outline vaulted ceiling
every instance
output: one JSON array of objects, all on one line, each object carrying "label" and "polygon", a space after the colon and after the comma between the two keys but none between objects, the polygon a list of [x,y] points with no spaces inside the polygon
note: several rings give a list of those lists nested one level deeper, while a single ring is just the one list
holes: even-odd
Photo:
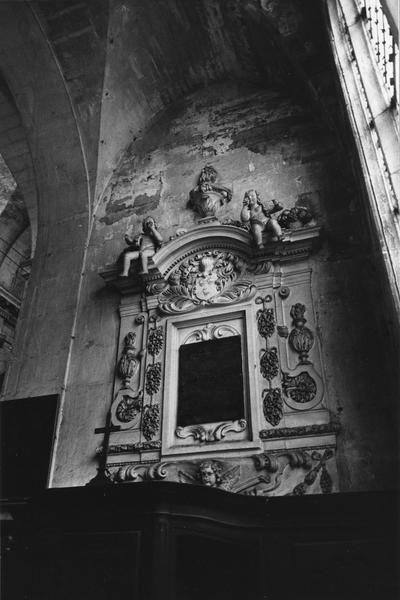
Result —
[{"label": "vaulted ceiling", "polygon": [[[42,128],[47,133],[52,126],[60,128],[67,109],[58,99],[64,94],[73,114],[82,155],[88,184],[88,202],[93,205],[101,196],[126,147],[160,113],[188,93],[218,81],[231,79],[253,83],[263,88],[276,87],[309,105],[317,116],[336,129],[339,113],[324,24],[323,4],[318,0],[163,0],[55,0],[51,2],[1,2],[0,29],[3,28],[0,60],[3,82],[0,88],[0,151],[18,185],[18,202],[12,198],[14,212],[23,197],[32,228],[35,245],[37,213],[37,177],[40,183],[43,166],[37,162],[38,142],[32,131]],[[44,63],[41,68],[44,72],[38,101],[29,79],[32,75],[29,56],[39,62],[47,44],[47,61],[53,61],[54,69]],[[40,220],[57,199],[54,191],[46,204],[39,187]],[[47,143],[49,154],[61,143],[58,139]],[[19,41],[10,34],[10,23],[18,28]],[[64,158],[78,154],[72,143]],[[12,228],[3,218],[2,227],[11,232]],[[47,122],[38,123],[37,113]],[[26,223],[19,214],[18,220],[26,227]],[[2,214],[10,214],[11,206]]]}]

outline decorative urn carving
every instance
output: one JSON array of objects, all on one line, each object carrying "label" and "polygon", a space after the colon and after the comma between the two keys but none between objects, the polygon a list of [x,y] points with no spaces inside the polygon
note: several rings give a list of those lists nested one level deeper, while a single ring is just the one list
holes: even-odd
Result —
[{"label": "decorative urn carving", "polygon": [[216,218],[217,209],[231,200],[232,196],[231,190],[224,186],[220,186],[215,183],[218,176],[217,172],[212,165],[208,164],[201,170],[197,186],[191,190],[188,205],[191,208],[202,218]]},{"label": "decorative urn carving", "polygon": [[294,351],[299,354],[299,364],[310,364],[308,358],[308,354],[314,343],[314,336],[310,329],[304,326],[307,321],[304,316],[306,308],[302,303],[297,303],[291,307],[290,314],[293,320],[294,327],[289,335],[289,343]]},{"label": "decorative urn carving", "polygon": [[134,332],[130,332],[125,336],[124,343],[124,349],[118,365],[118,374],[123,381],[124,387],[129,387],[132,379],[136,373],[139,366],[138,354],[135,345],[136,335]]}]

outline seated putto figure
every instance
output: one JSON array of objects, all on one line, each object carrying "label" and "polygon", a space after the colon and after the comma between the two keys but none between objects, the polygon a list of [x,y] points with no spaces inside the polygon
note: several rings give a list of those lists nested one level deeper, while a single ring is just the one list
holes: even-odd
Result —
[{"label": "seated putto figure", "polygon": [[266,208],[261,201],[257,190],[249,190],[244,194],[243,207],[241,213],[241,221],[245,224],[249,224],[256,244],[258,248],[263,248],[263,230],[267,231],[271,233],[271,240],[275,242],[280,241],[283,237],[281,228],[276,219],[272,218],[271,215],[284,209],[276,200],[272,200],[273,206],[270,210]]},{"label": "seated putto figure", "polygon": [[142,227],[142,232],[138,235],[132,238],[125,234],[125,240],[129,247],[123,252],[123,270],[120,275],[127,278],[130,267],[132,261],[140,258],[141,262],[141,269],[140,273],[144,274],[148,272],[148,258],[154,255],[155,253],[162,244],[163,240],[161,235],[158,231],[155,221],[150,215],[143,220]]}]

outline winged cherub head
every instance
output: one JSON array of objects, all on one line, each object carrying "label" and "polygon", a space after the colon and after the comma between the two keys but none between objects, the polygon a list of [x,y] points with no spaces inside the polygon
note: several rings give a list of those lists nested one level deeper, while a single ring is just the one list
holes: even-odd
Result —
[{"label": "winged cherub head", "polygon": [[201,463],[198,470],[198,477],[201,483],[206,486],[211,487],[215,487],[220,485],[222,480],[222,466],[216,461],[210,460],[206,460]]}]

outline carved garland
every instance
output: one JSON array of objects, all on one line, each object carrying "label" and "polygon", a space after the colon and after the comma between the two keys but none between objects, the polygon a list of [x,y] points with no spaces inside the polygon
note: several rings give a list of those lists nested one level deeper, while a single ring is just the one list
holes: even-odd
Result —
[{"label": "carved garland", "polygon": [[160,409],[158,404],[154,404],[150,406],[148,405],[144,406],[142,425],[142,431],[145,439],[149,441],[155,436],[159,429],[160,423]]},{"label": "carved garland", "polygon": [[312,452],[311,456],[314,461],[318,461],[315,467],[312,468],[306,475],[301,483],[296,485],[290,495],[303,495],[307,492],[307,488],[311,486],[315,482],[320,471],[321,471],[320,482],[320,488],[323,494],[331,493],[333,485],[332,479],[326,467],[326,462],[334,456],[333,450],[326,449],[322,455],[317,451]]},{"label": "carved garland", "polygon": [[262,304],[263,308],[259,309],[256,314],[257,322],[257,327],[260,335],[265,341],[265,349],[261,349],[260,364],[260,371],[263,377],[268,381],[269,389],[264,389],[262,394],[263,398],[263,410],[265,418],[272,426],[277,426],[283,417],[283,402],[280,388],[272,388],[271,382],[279,373],[279,367],[278,352],[276,347],[269,347],[269,340],[275,332],[276,328],[275,314],[273,309],[266,306],[272,299],[272,295],[267,295],[263,298],[259,297],[255,299],[256,304]]},{"label": "carved garland", "polygon": [[[143,366],[141,367],[140,380],[137,389],[133,389],[132,382],[136,376],[144,355],[143,349],[138,352],[135,345],[137,334],[134,332],[128,332],[124,339],[124,346],[121,357],[117,366],[117,374],[122,380],[122,385],[115,398],[111,408],[111,424],[120,426],[124,429],[131,429],[137,427],[142,409],[143,401]],[[145,319],[143,315],[138,315],[135,320],[135,324],[143,325]]]},{"label": "carved garland", "polygon": [[[146,450],[158,450],[161,446],[161,440],[150,440],[150,441],[131,443],[133,444],[113,444],[108,447],[108,455],[114,455],[135,452]],[[103,449],[99,447],[99,453],[103,451]]]},{"label": "carved garland", "polygon": [[160,407],[158,403],[152,404],[152,398],[160,391],[162,376],[162,366],[160,361],[156,361],[156,357],[161,353],[164,345],[164,336],[163,327],[157,324],[159,318],[155,315],[152,315],[149,320],[150,327],[148,335],[147,348],[147,352],[152,358],[152,363],[148,364],[146,369],[145,388],[146,393],[151,397],[151,403],[146,405],[143,410],[141,429],[144,437],[148,441],[155,437],[159,430],[160,426]]},{"label": "carved garland", "polygon": [[276,389],[263,390],[263,410],[265,418],[271,425],[275,427],[279,424],[282,419],[283,415],[283,402],[280,388],[274,388]]}]

